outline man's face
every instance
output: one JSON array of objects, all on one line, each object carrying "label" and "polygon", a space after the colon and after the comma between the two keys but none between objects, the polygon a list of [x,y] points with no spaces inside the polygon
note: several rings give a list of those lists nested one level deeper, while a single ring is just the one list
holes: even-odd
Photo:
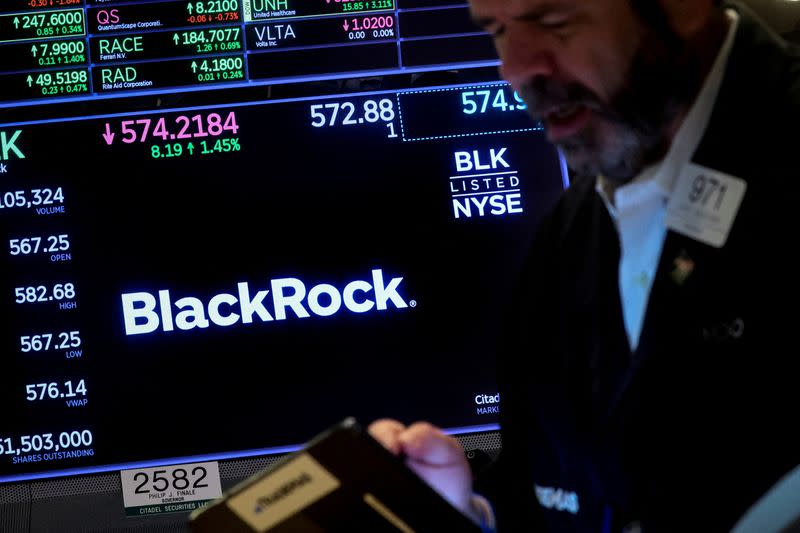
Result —
[{"label": "man's face", "polygon": [[[549,140],[561,148],[574,171],[592,176],[600,174],[619,182],[629,181],[647,165],[662,157],[669,143],[670,129],[679,111],[693,96],[700,82],[699,70],[681,41],[662,19],[663,25],[646,23],[634,9],[630,0],[471,0],[473,17],[493,35],[502,63],[501,72],[526,101],[534,118],[543,121]],[[657,0],[647,0],[657,8]]]}]

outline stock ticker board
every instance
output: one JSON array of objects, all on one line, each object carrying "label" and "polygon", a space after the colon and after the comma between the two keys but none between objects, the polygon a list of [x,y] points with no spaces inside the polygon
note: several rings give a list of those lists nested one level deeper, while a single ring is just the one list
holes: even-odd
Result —
[{"label": "stock ticker board", "polygon": [[388,74],[418,70],[444,64],[493,64],[497,62],[490,38],[472,24],[464,1],[450,0],[175,0],[162,1],[132,0],[6,0],[0,6],[0,84],[3,88],[0,104],[30,100],[72,99],[119,93],[163,90],[169,88],[228,87],[302,79],[324,79],[354,73]]},{"label": "stock ticker board", "polygon": [[115,470],[126,467],[280,453],[349,415],[366,422],[381,417],[429,421],[454,432],[496,431],[501,404],[493,371],[505,312],[537,222],[568,185],[563,161],[528,114],[524,99],[498,77],[491,39],[472,25],[466,4],[449,0],[3,0],[0,4],[0,317],[0,483]]}]

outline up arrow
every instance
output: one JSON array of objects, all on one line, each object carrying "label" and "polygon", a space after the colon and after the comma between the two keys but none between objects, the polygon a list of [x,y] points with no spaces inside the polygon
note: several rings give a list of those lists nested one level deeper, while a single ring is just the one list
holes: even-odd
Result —
[{"label": "up arrow", "polygon": [[15,17],[13,21],[14,25],[15,25],[15,29],[18,29],[19,25],[19,21],[18,17]]},{"label": "up arrow", "polygon": [[33,45],[31,49],[31,54],[32,52],[33,57],[36,57],[37,53],[37,46],[35,45]]}]

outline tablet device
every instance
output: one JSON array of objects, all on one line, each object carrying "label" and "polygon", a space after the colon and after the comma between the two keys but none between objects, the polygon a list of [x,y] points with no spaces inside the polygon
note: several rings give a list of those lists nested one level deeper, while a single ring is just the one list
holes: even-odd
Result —
[{"label": "tablet device", "polygon": [[268,469],[244,481],[204,508],[196,511],[190,517],[190,526],[195,533],[307,532],[311,533],[332,532],[407,533],[418,532],[479,533],[481,529],[448,502],[406,466],[401,458],[394,456],[350,418],[343,421],[316,437],[303,449],[286,457]]}]

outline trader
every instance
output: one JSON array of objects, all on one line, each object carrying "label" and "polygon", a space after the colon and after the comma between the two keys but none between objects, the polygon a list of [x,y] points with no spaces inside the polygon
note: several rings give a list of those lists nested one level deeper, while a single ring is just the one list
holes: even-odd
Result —
[{"label": "trader", "polygon": [[377,421],[369,430],[388,448],[407,457],[409,465],[458,507],[488,527],[494,514],[500,531],[603,532],[728,531],[762,494],[800,462],[798,407],[797,297],[799,278],[795,252],[800,176],[795,158],[800,110],[800,63],[795,53],[740,3],[718,5],[711,0],[471,0],[473,17],[494,36],[504,76],[526,100],[534,118],[543,122],[549,139],[561,149],[574,173],[573,185],[540,228],[519,286],[499,367],[503,448],[500,460],[474,486],[459,443],[425,422],[406,427],[394,420]]}]

